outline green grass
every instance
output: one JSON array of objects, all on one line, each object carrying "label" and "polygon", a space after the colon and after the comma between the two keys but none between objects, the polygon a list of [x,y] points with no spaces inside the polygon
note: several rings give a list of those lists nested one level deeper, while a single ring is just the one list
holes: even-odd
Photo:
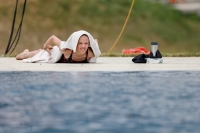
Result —
[{"label": "green grass", "polygon": [[[200,52],[196,53],[162,53],[162,56],[165,57],[200,57]],[[138,55],[139,54],[129,54],[115,53],[103,53],[99,56],[102,57],[134,57]],[[16,57],[17,54],[10,54],[12,55],[7,55],[3,57]]]},{"label": "green grass", "polygon": [[[19,53],[26,48],[32,50],[41,48],[48,37],[53,34],[66,41],[68,37],[74,31],[82,29],[89,31],[93,36],[99,40],[99,46],[102,52],[103,53],[107,53],[117,38],[121,30],[127,16],[132,0],[59,0],[55,1],[43,0],[29,0],[27,3],[27,7],[22,29],[21,37],[17,47],[14,53]],[[130,18],[124,31],[121,37],[110,55],[108,56],[116,56],[112,53],[120,53],[124,49],[128,49],[138,47],[144,47],[150,50],[150,41],[159,41],[159,49],[164,53],[170,53],[173,55],[180,53],[191,53],[189,54],[179,54],[179,56],[183,55],[190,56],[196,56],[196,54],[191,54],[200,52],[199,43],[200,45],[200,18],[194,14],[184,14],[172,8],[172,5],[163,5],[158,3],[148,2],[144,0],[135,0],[135,2]],[[14,2],[10,2],[6,0],[2,0],[0,7],[0,26],[2,30],[0,30],[0,43],[1,45],[0,54],[4,53],[9,38],[12,20],[13,18]],[[23,1],[20,1],[16,25],[19,24],[19,20],[21,13]]]}]

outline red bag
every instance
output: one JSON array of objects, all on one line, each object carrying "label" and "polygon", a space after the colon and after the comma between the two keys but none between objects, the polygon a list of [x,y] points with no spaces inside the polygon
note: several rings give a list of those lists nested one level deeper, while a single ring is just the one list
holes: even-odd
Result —
[{"label": "red bag", "polygon": [[138,48],[128,49],[123,49],[122,52],[124,54],[150,54],[150,51],[146,49],[143,47],[136,47]]}]

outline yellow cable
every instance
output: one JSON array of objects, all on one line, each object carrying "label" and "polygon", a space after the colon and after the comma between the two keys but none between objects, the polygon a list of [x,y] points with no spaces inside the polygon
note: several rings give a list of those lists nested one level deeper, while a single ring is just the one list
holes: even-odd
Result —
[{"label": "yellow cable", "polygon": [[109,54],[115,46],[122,34],[124,30],[130,15],[132,10],[132,8],[134,4],[135,0],[132,0],[132,3],[127,17],[122,29],[118,37],[113,45],[108,52]]}]

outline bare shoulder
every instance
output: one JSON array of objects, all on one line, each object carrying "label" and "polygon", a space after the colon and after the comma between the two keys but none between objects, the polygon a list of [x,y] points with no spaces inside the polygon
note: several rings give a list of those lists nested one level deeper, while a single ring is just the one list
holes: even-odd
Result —
[{"label": "bare shoulder", "polygon": [[88,59],[90,59],[94,57],[95,56],[93,51],[90,46],[88,49]]},{"label": "bare shoulder", "polygon": [[63,49],[65,50],[61,50],[62,54],[64,54],[64,55],[67,59],[71,54],[72,50],[68,49]]}]

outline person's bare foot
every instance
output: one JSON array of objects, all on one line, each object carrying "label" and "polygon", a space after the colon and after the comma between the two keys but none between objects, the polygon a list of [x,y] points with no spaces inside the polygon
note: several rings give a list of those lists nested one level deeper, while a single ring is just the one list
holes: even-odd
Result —
[{"label": "person's bare foot", "polygon": [[27,50],[26,48],[24,51],[16,56],[16,60],[21,60],[25,58],[25,54],[29,52],[28,48]]},{"label": "person's bare foot", "polygon": [[30,52],[28,51],[30,50],[26,49],[21,53],[23,53]]}]

